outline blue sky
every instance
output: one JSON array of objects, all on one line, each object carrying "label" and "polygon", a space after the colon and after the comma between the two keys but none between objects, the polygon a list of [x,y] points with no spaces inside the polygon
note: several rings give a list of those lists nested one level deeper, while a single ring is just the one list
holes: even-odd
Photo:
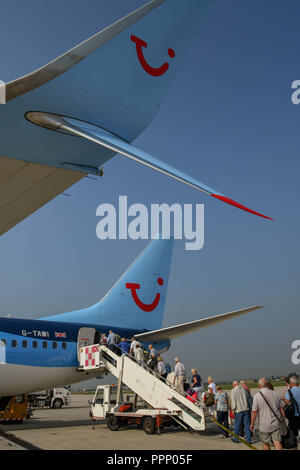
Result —
[{"label": "blue sky", "polygon": [[[144,247],[146,241],[101,241],[96,238],[96,207],[103,202],[117,203],[119,195],[128,195],[128,203],[205,203],[205,246],[198,252],[184,251],[184,241],[176,241],[164,321],[165,326],[225,312],[255,304],[263,304],[266,308],[230,322],[176,340],[167,356],[172,364],[175,356],[180,356],[188,368],[196,367],[204,378],[211,374],[217,380],[287,373],[298,368],[291,363],[291,342],[299,337],[299,147],[300,106],[293,105],[290,98],[292,81],[300,78],[300,65],[297,52],[300,36],[299,24],[300,5],[297,0],[226,0],[216,0],[156,118],[135,143],[138,147],[179,168],[241,203],[275,218],[268,221],[228,206],[119,156],[105,164],[105,176],[100,181],[84,180],[67,191],[72,197],[60,196],[3,236],[0,241],[0,271],[1,293],[0,312],[18,317],[35,317],[72,310],[92,304],[102,297]],[[2,4],[1,24],[0,79],[9,80],[32,71],[146,2],[136,0],[86,0],[53,0],[49,2],[13,0]]]}]

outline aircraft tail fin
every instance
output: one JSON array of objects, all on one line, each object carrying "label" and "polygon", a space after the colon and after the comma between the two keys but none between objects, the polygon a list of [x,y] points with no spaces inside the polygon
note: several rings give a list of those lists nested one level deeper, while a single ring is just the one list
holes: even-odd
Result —
[{"label": "aircraft tail fin", "polygon": [[169,274],[173,247],[173,239],[158,239],[152,241],[99,303],[99,310],[102,318],[106,323],[110,323],[114,326],[121,326],[125,323],[127,327],[148,330],[154,328],[154,325],[162,325],[163,316],[167,292]]},{"label": "aircraft tail fin", "polygon": [[100,302],[88,308],[76,311],[46,317],[42,318],[45,320],[106,325],[113,327],[124,327],[135,330],[152,330],[161,328],[167,292],[169,274],[173,248],[174,239],[168,239],[158,238],[151,242],[131,265]]},{"label": "aircraft tail fin", "polygon": [[207,8],[212,0],[153,0],[96,34],[38,70],[10,82],[6,86],[6,102],[30,93],[30,108],[59,113],[99,125],[115,133],[130,142],[144,130],[155,115],[173,80],[186,53],[196,36]]}]

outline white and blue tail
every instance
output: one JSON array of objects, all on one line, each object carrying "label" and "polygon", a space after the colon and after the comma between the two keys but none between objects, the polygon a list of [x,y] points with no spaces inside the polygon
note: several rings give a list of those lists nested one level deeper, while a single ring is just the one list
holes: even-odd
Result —
[{"label": "white and blue tail", "polygon": [[91,307],[76,311],[43,318],[46,320],[52,320],[66,322],[87,323],[97,325],[106,325],[114,327],[122,327],[131,328],[137,330],[152,330],[159,329],[162,324],[164,310],[173,248],[173,239],[164,239],[160,238],[151,242],[104,297],[101,301]]},{"label": "white and blue tail", "polygon": [[15,80],[7,84],[6,99],[9,101],[27,94],[31,106],[27,111],[36,109],[72,117],[101,126],[131,142],[144,130],[155,115],[198,32],[208,6],[212,0],[152,0],[110,26],[101,31],[41,68]]}]

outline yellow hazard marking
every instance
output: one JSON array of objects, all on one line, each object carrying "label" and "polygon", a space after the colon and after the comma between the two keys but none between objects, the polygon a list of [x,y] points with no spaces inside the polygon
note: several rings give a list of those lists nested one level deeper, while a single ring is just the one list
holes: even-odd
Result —
[{"label": "yellow hazard marking", "polygon": [[259,450],[258,448],[249,443],[244,439],[242,437],[238,436],[233,432],[228,429],[219,423],[218,424],[217,420],[209,416],[208,417],[209,419],[215,423],[220,427],[226,431],[248,447],[253,450]]}]

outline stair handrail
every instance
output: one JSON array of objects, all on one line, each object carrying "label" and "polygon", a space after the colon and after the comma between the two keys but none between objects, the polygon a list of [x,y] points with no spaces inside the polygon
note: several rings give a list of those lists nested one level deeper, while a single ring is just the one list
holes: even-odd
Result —
[{"label": "stair handrail", "polygon": [[[147,372],[154,376],[158,379],[162,381],[172,389],[185,398],[190,395],[185,392],[179,391],[175,384],[173,384],[163,377],[157,373],[152,369],[144,362],[137,361],[133,356],[127,353],[122,351],[122,349],[117,345],[119,344],[114,344],[113,347],[118,349],[121,353],[121,355],[115,354],[121,357],[125,355],[127,357],[139,366],[147,370]],[[189,400],[190,402],[194,404],[198,407],[205,411],[203,404],[198,400],[194,399],[192,400],[194,401]],[[110,352],[114,353],[115,352],[106,344],[99,345],[101,346],[105,346]]]}]

